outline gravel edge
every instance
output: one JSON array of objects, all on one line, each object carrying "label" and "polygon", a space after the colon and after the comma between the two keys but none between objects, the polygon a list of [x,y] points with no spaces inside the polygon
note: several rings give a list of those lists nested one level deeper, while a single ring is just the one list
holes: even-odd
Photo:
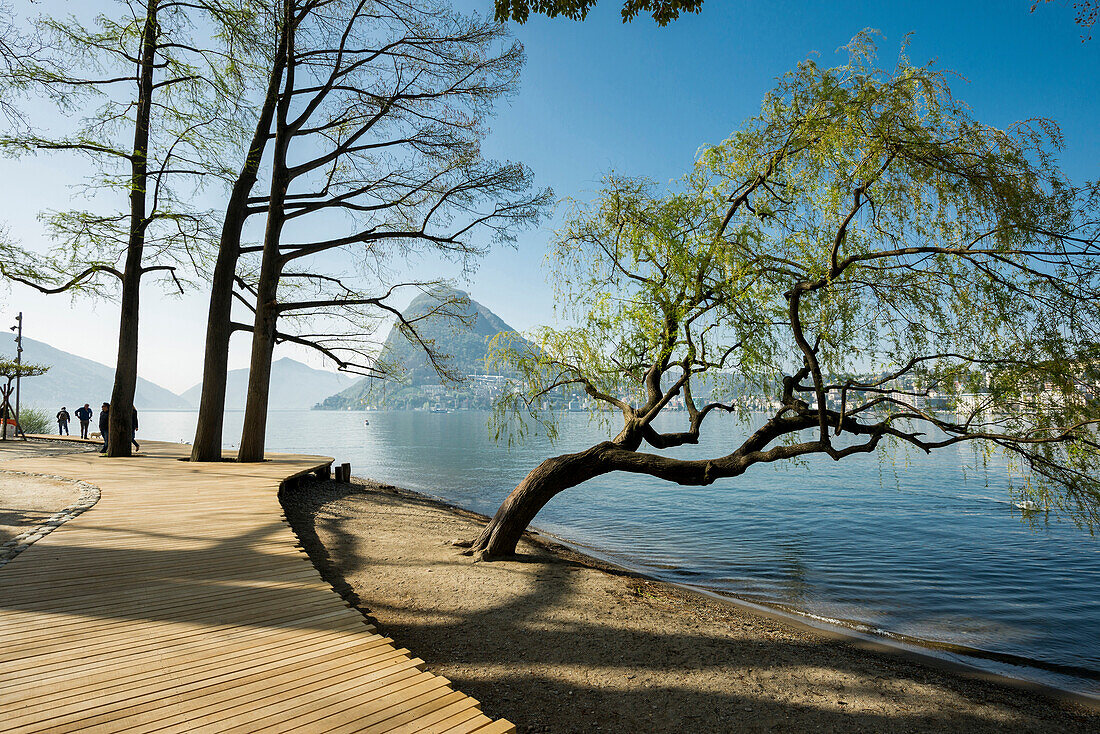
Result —
[{"label": "gravel edge", "polygon": [[0,473],[11,475],[38,477],[67,482],[76,485],[81,491],[76,502],[51,516],[42,523],[26,530],[0,545],[0,568],[4,567],[35,542],[70,520],[78,516],[98,503],[101,497],[101,491],[98,487],[87,482],[49,474],[24,472],[0,469]]}]

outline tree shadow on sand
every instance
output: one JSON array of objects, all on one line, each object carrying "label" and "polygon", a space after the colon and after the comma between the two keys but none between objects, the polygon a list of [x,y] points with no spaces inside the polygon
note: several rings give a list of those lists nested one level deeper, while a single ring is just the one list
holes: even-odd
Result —
[{"label": "tree shadow on sand", "polygon": [[[367,610],[384,632],[428,662],[431,668],[453,680],[459,689],[481,701],[487,714],[510,719],[523,731],[572,732],[870,731],[875,732],[936,731],[1100,731],[1100,717],[1044,695],[989,681],[969,679],[887,651],[864,649],[850,641],[806,633],[727,635],[711,620],[685,624],[682,618],[640,626],[609,621],[568,619],[550,614],[577,594],[582,563],[540,551],[525,557],[527,564],[493,564],[492,573],[523,572],[530,581],[526,588],[475,609],[455,610],[441,588],[434,599],[401,599],[382,591],[377,598],[360,599],[351,583],[372,569],[416,563],[388,556],[386,547],[368,546],[350,529],[355,513],[327,507],[319,518],[312,513],[332,500],[356,501],[363,488],[329,483],[284,501],[291,522],[321,574],[350,601]],[[410,506],[439,507],[429,500],[372,492],[367,501],[397,513]],[[626,571],[610,571],[624,577],[624,588],[651,589],[655,586]],[[450,550],[433,564],[473,566]],[[667,605],[653,604],[652,614],[668,613]],[[859,711],[851,708],[856,698],[865,701]],[[327,548],[321,543],[318,530],[330,541]],[[776,695],[783,690],[797,692],[797,696]],[[647,604],[645,598],[620,602]]]}]

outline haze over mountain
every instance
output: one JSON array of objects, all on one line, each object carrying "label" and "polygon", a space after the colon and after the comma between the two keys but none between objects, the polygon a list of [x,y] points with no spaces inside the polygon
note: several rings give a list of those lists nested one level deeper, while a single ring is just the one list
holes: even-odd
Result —
[{"label": "haze over mountain", "polygon": [[[290,358],[283,358],[272,362],[269,401],[269,409],[275,410],[308,409],[335,392],[348,388],[357,378],[344,374],[316,369]],[[242,368],[227,372],[225,410],[243,410],[246,402],[249,368]],[[192,405],[197,407],[201,394],[201,382],[185,391],[181,397]]]},{"label": "haze over mountain", "polygon": [[[489,309],[463,292],[451,289],[440,289],[431,294],[419,294],[402,313],[409,320],[422,317],[437,308],[441,301],[451,298],[467,298],[465,307],[457,311],[463,320],[445,317],[427,318],[417,323],[418,333],[426,340],[431,340],[440,353],[450,355],[449,368],[462,377],[488,374],[486,363],[490,341],[502,332],[508,333],[516,331]],[[382,347],[381,354],[384,361],[399,365],[405,370],[405,374],[389,382],[387,387],[391,392],[441,384],[441,380],[420,346],[412,343],[396,327],[392,327]],[[372,385],[371,378],[361,378],[352,386],[323,400],[317,408],[341,410],[365,407]],[[373,381],[374,388],[379,388],[381,382]]]},{"label": "haze over mountain", "polygon": [[[45,364],[51,368],[45,375],[21,380],[21,404],[46,410],[51,417],[63,405],[71,411],[87,402],[97,410],[102,402],[110,401],[114,379],[114,368],[64,351],[42,342],[24,336],[22,358],[25,363]],[[184,398],[147,380],[138,378],[134,404],[139,410],[152,409],[187,409],[192,407]],[[12,344],[3,348],[2,355],[14,359],[16,347]]]}]

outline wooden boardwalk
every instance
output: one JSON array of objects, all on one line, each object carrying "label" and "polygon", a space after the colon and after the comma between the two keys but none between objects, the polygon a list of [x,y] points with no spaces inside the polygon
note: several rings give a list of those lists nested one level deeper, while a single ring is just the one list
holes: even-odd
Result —
[{"label": "wooden boardwalk", "polygon": [[451,689],[448,679],[423,671],[423,662],[375,632],[358,611],[347,607],[296,546],[297,539],[285,521],[275,493],[284,479],[327,466],[330,458],[280,454],[261,464],[193,464],[179,461],[190,447],[142,440],[141,457],[106,459],[94,452],[0,462],[1,469],[61,476],[96,484],[103,494],[98,504],[35,543],[0,570],[0,732],[280,732],[513,733],[511,723],[487,719],[474,699]]}]

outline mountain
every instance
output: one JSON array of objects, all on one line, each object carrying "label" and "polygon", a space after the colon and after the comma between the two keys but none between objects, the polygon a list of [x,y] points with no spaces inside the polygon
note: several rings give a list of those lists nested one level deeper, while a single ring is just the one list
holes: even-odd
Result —
[{"label": "mountain", "polygon": [[[290,358],[283,358],[272,362],[269,401],[269,407],[274,410],[307,409],[335,392],[345,389],[354,382],[356,378],[343,374],[315,369]],[[227,375],[225,406],[227,410],[243,410],[246,400],[249,369],[243,368],[229,371]],[[201,393],[201,382],[185,391],[181,397],[195,406],[199,404]]]},{"label": "mountain", "polygon": [[[87,402],[97,411],[101,403],[110,400],[114,381],[114,369],[106,365],[65,352],[43,342],[23,337],[23,358],[24,362],[48,365],[50,369],[45,375],[21,380],[21,404],[43,409],[51,416],[64,405],[71,411]],[[178,395],[147,380],[138,378],[134,404],[139,410],[150,409],[188,409],[193,407]],[[14,344],[4,356],[14,358]]]},{"label": "mountain", "polygon": [[[416,324],[418,333],[426,340],[433,342],[437,351],[450,356],[449,367],[460,376],[487,375],[486,363],[490,341],[502,332],[515,333],[514,329],[484,305],[471,298],[464,292],[451,289],[441,289],[429,294],[419,294],[402,313],[406,320],[421,318],[438,308],[441,300],[459,297],[467,302],[458,312],[462,319],[429,316]],[[402,367],[405,373],[397,380],[389,381],[387,389],[409,397],[437,392],[441,380],[419,345],[414,345],[394,326],[388,334],[381,351],[382,361]],[[379,390],[382,383],[363,378],[349,388],[327,398],[316,408],[342,410],[362,407],[370,401],[370,389]]]}]

